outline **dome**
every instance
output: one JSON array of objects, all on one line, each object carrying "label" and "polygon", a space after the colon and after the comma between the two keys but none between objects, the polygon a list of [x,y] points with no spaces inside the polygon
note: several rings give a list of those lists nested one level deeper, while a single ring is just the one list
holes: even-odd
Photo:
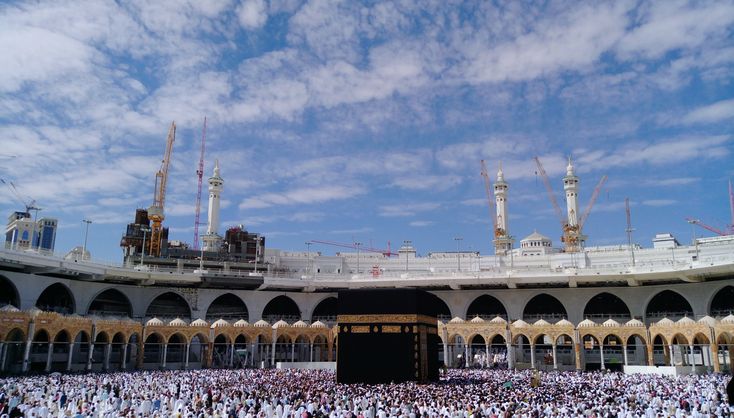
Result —
[{"label": "dome", "polygon": [[254,326],[257,327],[268,327],[271,325],[266,321],[261,319],[254,323]]},{"label": "dome", "polygon": [[601,324],[603,325],[601,326],[608,327],[616,327],[620,326],[620,323],[610,318]]},{"label": "dome", "polygon": [[626,325],[624,326],[639,327],[644,327],[644,323],[639,320],[635,318],[634,318],[624,324]]},{"label": "dome", "polygon": [[656,325],[661,326],[669,326],[674,325],[674,322],[666,317],[656,323]]},{"label": "dome", "polygon": [[562,319],[555,324],[557,326],[567,326],[574,327],[573,323],[572,323],[566,319]]},{"label": "dome", "polygon": [[690,318],[686,316],[677,321],[677,324],[682,325],[688,325],[695,324],[695,321]]},{"label": "dome", "polygon": [[703,323],[710,326],[715,326],[716,322],[716,320],[712,317],[707,315],[698,320],[699,323]]},{"label": "dome", "polygon": [[168,325],[171,326],[187,326],[188,324],[180,318],[175,318],[174,320],[170,321]]},{"label": "dome", "polygon": [[287,327],[289,326],[289,324],[283,320],[280,320],[278,321],[272,325],[272,328],[276,328]]},{"label": "dome", "polygon": [[547,326],[551,324],[547,321],[541,318],[541,319],[538,320],[532,325],[537,326]]},{"label": "dome", "polygon": [[327,328],[326,324],[322,322],[317,320],[310,325],[311,328]]},{"label": "dome", "polygon": [[527,327],[529,324],[521,319],[518,319],[511,325],[517,328],[523,327]]},{"label": "dome", "polygon": [[145,326],[161,326],[165,325],[164,322],[159,319],[154,317],[146,322]]},{"label": "dome", "polygon": [[579,328],[588,327],[594,327],[598,325],[598,324],[591,320],[587,319],[585,319],[581,322],[578,325]]},{"label": "dome", "polygon": [[479,316],[477,316],[470,320],[470,323],[483,323],[486,321]]},{"label": "dome", "polygon": [[9,304],[3,305],[5,306],[0,307],[0,311],[5,312],[19,312],[20,310],[14,306]]},{"label": "dome", "polygon": [[496,324],[507,324],[507,322],[505,319],[498,315],[490,321],[491,323]]},{"label": "dome", "polygon": [[520,241],[545,241],[550,242],[551,240],[550,238],[541,234],[536,231],[535,231]]},{"label": "dome", "polygon": [[232,325],[227,321],[221,318],[219,319],[213,323],[212,322],[211,328],[224,327]]},{"label": "dome", "polygon": [[291,326],[295,327],[300,328],[308,327],[308,324],[301,320],[300,320],[296,322]]},{"label": "dome", "polygon": [[233,324],[233,326],[238,327],[246,327],[250,325],[246,320],[242,319],[240,319]]},{"label": "dome", "polygon": [[462,319],[458,317],[455,317],[448,322],[451,324],[458,324],[465,323],[465,320]]},{"label": "dome", "polygon": [[734,324],[734,315],[730,314],[729,315],[722,319],[721,322],[723,323],[730,324]]},{"label": "dome", "polygon": [[197,327],[207,327],[209,326],[208,322],[204,321],[203,319],[199,318],[192,322],[191,322],[190,326]]}]

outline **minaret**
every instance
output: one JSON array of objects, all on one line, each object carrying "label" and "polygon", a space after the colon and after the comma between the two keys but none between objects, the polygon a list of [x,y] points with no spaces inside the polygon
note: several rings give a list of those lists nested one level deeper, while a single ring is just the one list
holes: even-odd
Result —
[{"label": "minaret", "polygon": [[207,233],[203,238],[205,251],[217,251],[221,245],[222,239],[218,233],[219,223],[220,199],[223,188],[223,180],[220,176],[220,170],[218,160],[216,160],[213,172],[213,176],[208,179],[209,188],[208,223]]},{"label": "minaret", "polygon": [[564,189],[566,197],[567,209],[568,226],[578,226],[578,185],[579,179],[574,173],[574,167],[569,156],[566,175],[563,179],[564,183]]},{"label": "minaret", "polygon": [[501,162],[497,175],[497,179],[494,185],[494,191],[496,202],[496,229],[495,250],[496,254],[503,254],[512,249],[513,241],[512,237],[509,234],[507,223],[507,197],[508,185],[504,178]]}]

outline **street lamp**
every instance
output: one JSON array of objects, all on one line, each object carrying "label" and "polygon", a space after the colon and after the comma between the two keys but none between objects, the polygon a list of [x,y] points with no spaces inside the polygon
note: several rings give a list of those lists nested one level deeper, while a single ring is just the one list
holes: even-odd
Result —
[{"label": "street lamp", "polygon": [[91,220],[83,219],[82,222],[86,224],[85,227],[85,235],[83,247],[82,258],[84,260],[87,258],[86,255],[88,232],[89,226],[92,222]]},{"label": "street lamp", "polygon": [[311,242],[305,242],[305,244],[307,247],[307,274],[311,274],[312,267],[311,266],[311,261],[310,250]]},{"label": "street lamp", "polygon": [[354,244],[357,250],[357,275],[359,275],[360,271],[360,246],[363,244],[360,242],[355,242]]},{"label": "street lamp", "polygon": [[464,239],[461,237],[455,237],[454,240],[457,241],[457,265],[459,273],[461,271],[460,258],[460,242]]},{"label": "street lamp", "polygon": [[141,230],[142,231],[144,236],[143,239],[142,250],[140,262],[140,268],[143,269],[144,267],[145,246],[146,242],[146,234],[152,230],[148,227],[142,227]]}]

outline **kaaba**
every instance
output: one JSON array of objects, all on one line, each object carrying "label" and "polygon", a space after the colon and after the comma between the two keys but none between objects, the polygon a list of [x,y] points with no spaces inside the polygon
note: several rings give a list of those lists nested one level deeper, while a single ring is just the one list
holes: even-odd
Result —
[{"label": "kaaba", "polygon": [[441,342],[438,334],[437,319],[438,297],[428,292],[416,289],[362,289],[340,291],[338,295],[338,306],[337,383],[366,383],[370,384],[412,381],[424,383],[438,380],[439,371],[438,348]]}]

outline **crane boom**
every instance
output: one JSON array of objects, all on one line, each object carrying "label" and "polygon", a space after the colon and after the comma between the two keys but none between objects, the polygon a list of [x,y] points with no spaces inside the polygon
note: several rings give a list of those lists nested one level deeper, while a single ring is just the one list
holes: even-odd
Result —
[{"label": "crane boom", "polygon": [[556,198],[546,172],[538,157],[534,157],[538,171],[541,176],[547,192],[552,204],[559,221],[562,227],[566,227],[567,221],[562,212]]},{"label": "crane boom", "polygon": [[42,209],[35,206],[37,200],[31,199],[28,203],[24,198],[17,189],[15,185],[12,181],[6,181],[0,177],[0,182],[6,185],[11,192],[19,203],[20,203],[25,207],[26,213],[30,213],[31,210],[40,210]]},{"label": "crane boom", "polygon": [[[330,241],[318,240],[310,240],[309,243],[321,244],[353,249],[359,249],[363,251],[368,252],[379,253],[389,257],[397,254],[393,252],[388,248],[388,250],[369,247],[365,247],[359,246],[354,243],[343,243]],[[389,242],[388,245],[389,248]]]},{"label": "crane boom", "polygon": [[708,225],[704,223],[697,219],[687,218],[686,219],[689,223],[697,225],[714,233],[718,235],[723,236],[727,235],[726,233],[714,227]]},{"label": "crane boom", "polygon": [[497,238],[498,234],[497,223],[497,217],[491,191],[491,181],[490,181],[486,165],[485,160],[481,160],[481,175],[484,180],[485,190],[487,198],[488,205],[490,218],[492,223],[493,238]]},{"label": "crane boom", "polygon": [[596,186],[588,204],[579,222],[579,229],[582,229],[592,209],[593,205],[594,205],[603,186],[607,179],[607,175],[604,175]]},{"label": "crane boom", "polygon": [[207,120],[205,115],[202,134],[200,156],[198,167],[196,172],[198,179],[195,212],[194,233],[193,250],[199,250],[199,233],[200,217],[201,195],[203,177],[204,167],[204,158],[205,148],[206,132]]},{"label": "crane boom", "polygon": [[156,180],[153,205],[149,208],[148,213],[149,217],[152,222],[151,228],[150,249],[149,254],[152,256],[160,256],[161,248],[161,242],[162,222],[165,218],[164,211],[166,188],[169,167],[173,144],[175,140],[176,125],[173,121],[168,133],[165,153],[159,170],[156,174]]}]

